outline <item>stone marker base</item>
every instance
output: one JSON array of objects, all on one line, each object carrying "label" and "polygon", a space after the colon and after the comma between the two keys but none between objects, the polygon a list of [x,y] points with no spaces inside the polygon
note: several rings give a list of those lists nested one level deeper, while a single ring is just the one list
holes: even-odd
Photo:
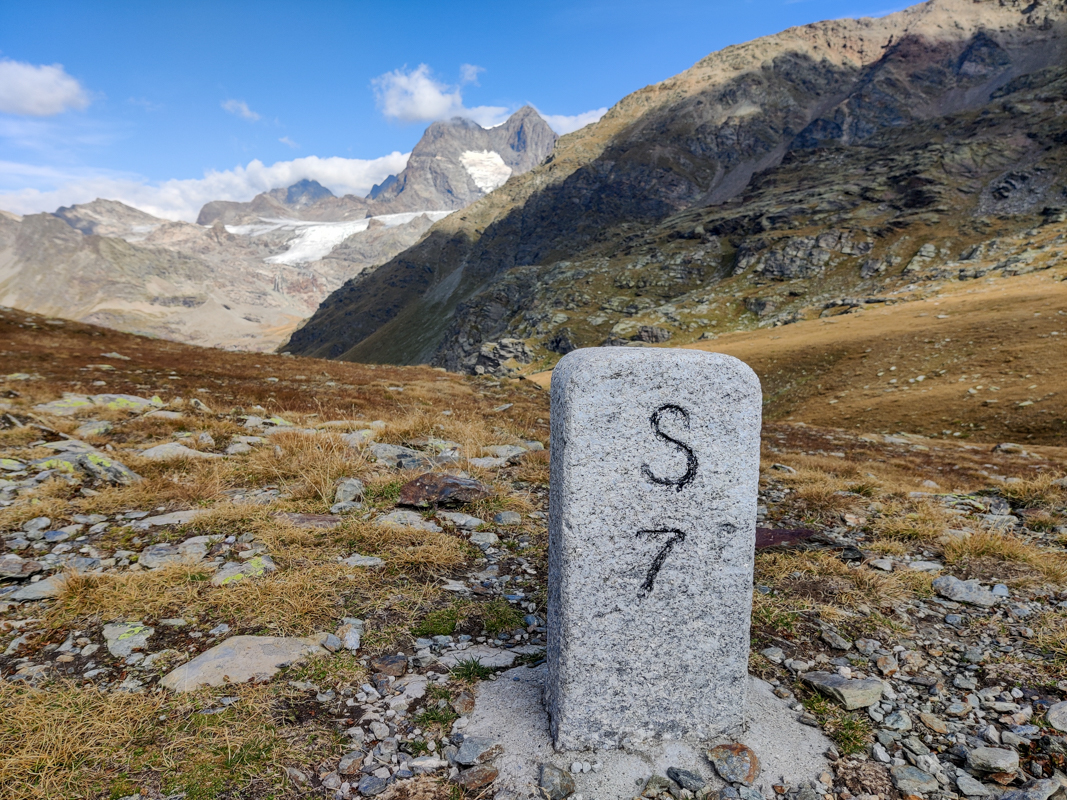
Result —
[{"label": "stone marker base", "polygon": [[[578,792],[586,800],[628,800],[640,794],[646,780],[653,774],[664,776],[669,767],[678,767],[700,774],[716,789],[725,786],[703,753],[709,747],[722,741],[672,741],[640,744],[621,750],[555,752],[550,735],[548,715],[542,698],[547,668],[518,667],[504,672],[496,681],[479,683],[476,692],[476,706],[462,732],[465,736],[495,739],[504,750],[493,762],[500,774],[488,796],[518,800],[541,797],[537,789],[541,764],[548,763],[567,770],[574,761],[600,762],[600,771],[573,775]],[[783,783],[794,786],[816,779],[829,765],[823,754],[833,744],[819,730],[801,724],[783,700],[774,696],[768,683],[750,676],[748,686],[746,733],[739,738],[761,759],[761,773],[754,785],[765,797],[775,797],[771,785]]]}]

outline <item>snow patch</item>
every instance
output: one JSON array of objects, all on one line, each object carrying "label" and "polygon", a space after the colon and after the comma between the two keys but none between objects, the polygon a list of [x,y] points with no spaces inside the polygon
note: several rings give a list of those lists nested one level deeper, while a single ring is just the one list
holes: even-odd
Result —
[{"label": "snow patch", "polygon": [[366,231],[372,219],[379,221],[388,228],[409,223],[420,216],[426,215],[432,222],[436,222],[448,215],[450,211],[419,211],[393,214],[342,222],[322,222],[290,219],[264,218],[258,223],[245,225],[225,226],[230,234],[254,237],[277,231],[291,231],[294,235],[288,240],[286,252],[264,259],[264,263],[275,264],[296,265],[320,260],[351,235]]},{"label": "snow patch", "polygon": [[501,156],[497,152],[485,150],[487,151],[466,151],[461,154],[460,161],[471,177],[478,188],[487,194],[505,183],[512,173],[512,169],[505,164]]}]

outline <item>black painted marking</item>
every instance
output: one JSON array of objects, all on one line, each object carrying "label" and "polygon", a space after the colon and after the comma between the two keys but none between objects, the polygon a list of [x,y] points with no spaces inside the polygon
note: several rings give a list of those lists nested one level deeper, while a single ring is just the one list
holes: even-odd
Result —
[{"label": "black painted marking", "polygon": [[674,404],[665,404],[656,409],[650,417],[650,423],[655,435],[662,440],[673,444],[682,449],[686,455],[687,468],[685,474],[679,478],[661,478],[653,474],[648,464],[643,464],[641,468],[642,474],[651,481],[657,484],[677,487],[676,491],[680,491],[695,478],[698,466],[698,461],[692,449],[686,444],[674,438],[660,430],[661,415],[665,412],[669,411],[680,414],[688,431],[690,418],[688,412],[683,408]]},{"label": "black painted marking", "polygon": [[677,544],[685,540],[687,534],[680,530],[671,528],[666,529],[638,530],[637,537],[645,536],[651,540],[661,535],[672,534],[654,558],[643,583],[638,592],[638,598],[643,599],[651,593],[656,578],[672,548]]}]

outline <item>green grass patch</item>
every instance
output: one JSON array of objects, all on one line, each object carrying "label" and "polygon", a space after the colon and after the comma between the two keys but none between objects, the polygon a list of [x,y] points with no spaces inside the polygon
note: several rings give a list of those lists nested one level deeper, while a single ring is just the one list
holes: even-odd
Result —
[{"label": "green grass patch", "polygon": [[486,632],[492,635],[522,627],[522,614],[501,597],[483,605],[480,614]]},{"label": "green grass patch", "polygon": [[483,680],[493,675],[496,670],[494,668],[482,665],[480,661],[474,658],[467,658],[459,661],[450,671],[453,676],[459,680],[471,682],[478,680]]}]

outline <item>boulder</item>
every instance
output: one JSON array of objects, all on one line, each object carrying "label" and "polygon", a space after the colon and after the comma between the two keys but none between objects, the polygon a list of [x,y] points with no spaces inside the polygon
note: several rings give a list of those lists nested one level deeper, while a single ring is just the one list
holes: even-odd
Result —
[{"label": "boulder", "polygon": [[399,505],[421,507],[456,506],[484,499],[490,496],[490,490],[479,481],[443,473],[428,472],[403,485],[400,490]]},{"label": "boulder", "polygon": [[932,586],[938,594],[950,600],[986,607],[991,607],[997,602],[997,598],[988,590],[982,587],[977,580],[963,581],[950,575],[945,575],[934,579]]},{"label": "boulder", "polygon": [[847,679],[839,675],[826,672],[817,671],[799,675],[800,679],[838,702],[847,710],[853,710],[870,707],[881,700],[883,686],[881,681],[873,678],[863,679]]}]

